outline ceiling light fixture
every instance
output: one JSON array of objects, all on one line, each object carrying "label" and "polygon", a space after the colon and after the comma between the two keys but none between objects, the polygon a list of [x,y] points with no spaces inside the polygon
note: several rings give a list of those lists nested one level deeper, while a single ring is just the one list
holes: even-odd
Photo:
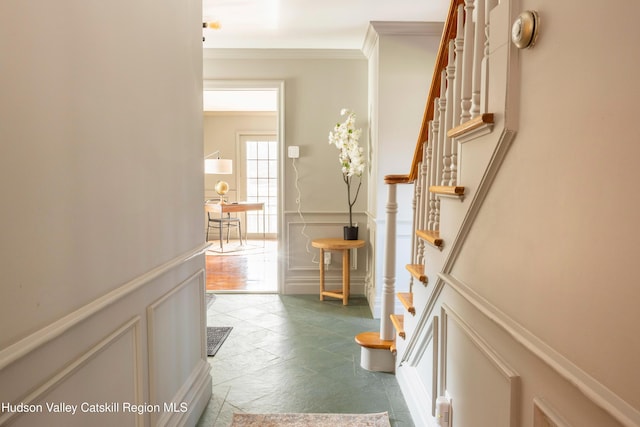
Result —
[{"label": "ceiling light fixture", "polygon": [[210,22],[203,22],[203,28],[207,28],[215,30],[217,30],[221,29],[221,25],[220,21],[212,21]]}]

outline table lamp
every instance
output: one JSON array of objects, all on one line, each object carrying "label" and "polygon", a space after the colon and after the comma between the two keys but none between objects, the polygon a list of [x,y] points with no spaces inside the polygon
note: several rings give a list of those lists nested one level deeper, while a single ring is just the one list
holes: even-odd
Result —
[{"label": "table lamp", "polygon": [[[205,157],[205,174],[232,174],[232,159],[220,159],[220,151],[217,151]],[[216,192],[220,197],[219,204],[224,204],[224,196],[229,190],[229,184],[225,181],[219,179],[214,188]],[[210,158],[210,157],[217,156],[216,158]]]}]

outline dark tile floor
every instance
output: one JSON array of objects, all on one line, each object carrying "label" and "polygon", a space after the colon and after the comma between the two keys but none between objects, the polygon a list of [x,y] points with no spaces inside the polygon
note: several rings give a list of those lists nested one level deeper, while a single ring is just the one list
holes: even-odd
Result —
[{"label": "dark tile floor", "polygon": [[360,367],[360,348],[354,341],[355,334],[365,331],[379,330],[379,320],[372,319],[366,299],[351,297],[349,306],[343,306],[341,301],[331,299],[320,302],[316,295],[284,296],[272,294],[218,294],[208,310],[208,326],[232,326],[233,330],[216,355],[208,359],[212,366],[213,395],[197,426],[229,427],[234,412],[260,413],[302,412],[307,413],[367,413],[388,411],[392,426],[414,426],[394,374],[368,372]]}]

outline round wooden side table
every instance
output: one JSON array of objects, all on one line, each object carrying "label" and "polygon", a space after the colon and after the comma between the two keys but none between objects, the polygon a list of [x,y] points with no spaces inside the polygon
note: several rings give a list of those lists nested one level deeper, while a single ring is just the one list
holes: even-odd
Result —
[{"label": "round wooden side table", "polygon": [[[312,241],[312,246],[320,249],[320,300],[323,301],[325,296],[343,299],[343,305],[347,305],[350,291],[350,249],[365,247],[365,240],[345,240],[341,238],[321,238]],[[325,251],[342,251],[342,291],[331,291],[325,290],[324,255]]]}]

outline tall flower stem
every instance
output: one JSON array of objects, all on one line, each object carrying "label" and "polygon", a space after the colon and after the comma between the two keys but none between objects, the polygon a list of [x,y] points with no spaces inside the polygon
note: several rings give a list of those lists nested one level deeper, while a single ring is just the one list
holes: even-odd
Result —
[{"label": "tall flower stem", "polygon": [[347,187],[347,196],[349,208],[349,227],[353,227],[352,213],[352,209],[356,202],[362,183],[360,179],[358,186],[356,190],[355,197],[351,198],[351,182],[353,178],[352,176],[350,177],[343,175],[344,181]]}]

